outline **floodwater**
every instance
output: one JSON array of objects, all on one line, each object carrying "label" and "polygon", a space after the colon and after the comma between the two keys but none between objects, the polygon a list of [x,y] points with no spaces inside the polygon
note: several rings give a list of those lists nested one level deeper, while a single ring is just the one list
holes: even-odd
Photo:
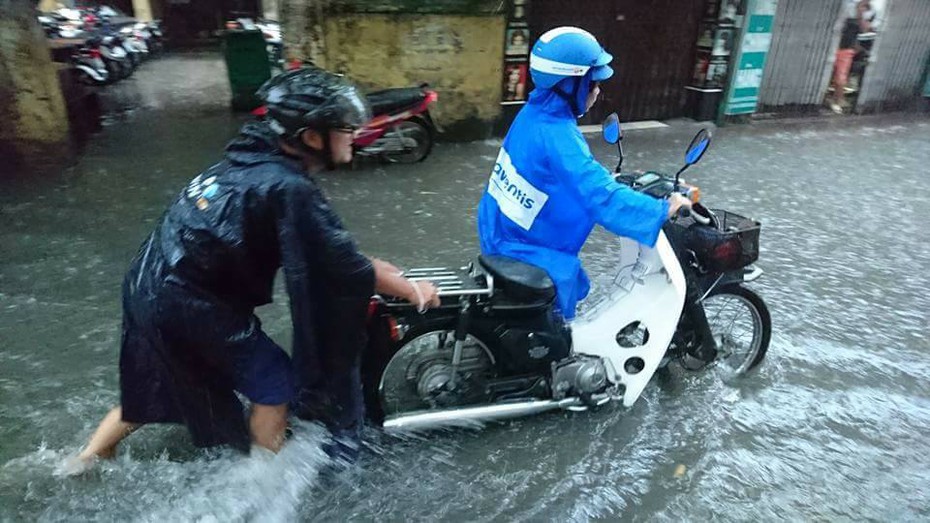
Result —
[{"label": "floodwater", "polygon": [[[700,185],[707,203],[756,217],[763,223],[761,265],[767,274],[754,286],[770,305],[774,330],[768,358],[757,374],[733,387],[709,374],[675,374],[655,381],[632,409],[606,408],[594,413],[558,413],[471,430],[440,432],[399,439],[370,433],[361,467],[331,481],[319,482],[321,428],[302,424],[281,455],[245,458],[225,450],[193,449],[181,427],[146,427],[127,441],[118,458],[81,478],[59,479],[52,474],[62,459],[78,450],[107,409],[118,401],[119,289],[123,271],[166,205],[189,179],[215,161],[244,118],[228,113],[223,65],[204,55],[183,55],[149,62],[132,78],[108,89],[106,102],[111,116],[75,166],[58,175],[0,185],[0,521],[143,520],[147,521],[340,520],[630,520],[635,521],[724,520],[930,520],[930,343],[926,337],[930,323],[930,230],[927,226],[930,120],[920,116],[896,115],[727,127],[717,130],[711,150],[685,178]],[[424,163],[412,166],[366,164],[322,177],[323,185],[365,251],[403,266],[464,263],[475,253],[474,210],[500,143],[492,141],[439,145]],[[629,169],[675,170],[697,124],[676,121],[669,128],[628,132],[624,142]],[[598,230],[583,253],[586,265],[596,283],[611,275],[615,242]],[[259,311],[270,334],[287,347],[290,335],[285,295],[279,289],[277,303]],[[591,139],[597,156],[611,166],[616,151]]]}]

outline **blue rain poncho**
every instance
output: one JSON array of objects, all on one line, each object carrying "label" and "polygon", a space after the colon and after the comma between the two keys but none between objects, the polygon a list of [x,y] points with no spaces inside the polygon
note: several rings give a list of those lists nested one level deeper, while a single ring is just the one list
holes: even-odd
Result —
[{"label": "blue rain poncho", "polygon": [[614,181],[609,172],[594,159],[567,101],[550,89],[535,89],[514,121],[504,141],[478,209],[478,229],[482,254],[508,256],[545,269],[557,287],[557,307],[566,319],[573,319],[578,302],[586,297],[590,289],[590,283],[577,255],[596,223],[613,233],[652,247],[667,217],[669,203],[636,192]]}]

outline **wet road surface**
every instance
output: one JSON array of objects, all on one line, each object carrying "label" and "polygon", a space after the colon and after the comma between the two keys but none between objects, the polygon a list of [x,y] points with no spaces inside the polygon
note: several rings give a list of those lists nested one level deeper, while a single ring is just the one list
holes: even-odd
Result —
[{"label": "wet road surface", "polygon": [[[727,127],[717,130],[710,152],[685,178],[701,186],[706,203],[753,216],[763,222],[760,266],[767,272],[755,286],[771,308],[774,332],[768,358],[756,375],[732,388],[709,374],[675,374],[654,383],[632,409],[609,408],[593,413],[547,415],[471,431],[442,432],[401,440],[372,435],[362,469],[325,484],[318,483],[320,429],[303,425],[280,456],[244,459],[228,451],[197,451],[178,427],[147,427],[129,440],[118,458],[85,477],[65,480],[51,476],[55,466],[83,443],[107,409],[118,401],[119,286],[130,259],[165,207],[190,178],[220,158],[221,148],[245,119],[227,112],[224,68],[199,54],[150,61],[131,79],[107,89],[110,117],[75,167],[45,179],[4,184],[0,193],[0,520],[166,520],[558,520],[916,520],[930,519],[930,441],[925,435],[930,429],[930,297],[930,229],[926,225],[930,119],[903,115]],[[475,253],[474,210],[500,144],[439,144],[426,162],[413,166],[367,164],[321,177],[327,192],[365,251],[404,266],[462,264]],[[670,128],[626,133],[627,168],[674,171],[697,124],[676,121]],[[599,229],[585,248],[584,261],[600,293],[613,265],[611,238]],[[276,304],[259,310],[269,333],[287,347],[290,334],[285,295],[279,287]],[[592,140],[595,153],[608,166],[617,161],[614,149]]]}]

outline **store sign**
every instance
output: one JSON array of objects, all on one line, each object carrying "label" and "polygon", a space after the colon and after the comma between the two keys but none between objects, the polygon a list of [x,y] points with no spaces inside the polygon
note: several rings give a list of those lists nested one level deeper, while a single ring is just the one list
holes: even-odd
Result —
[{"label": "store sign", "polygon": [[724,111],[726,115],[749,114],[755,112],[758,100],[766,58],[771,43],[775,9],[777,5],[777,0],[749,0],[747,22],[743,31],[739,54],[736,63],[737,67],[729,89]]},{"label": "store sign", "polygon": [[508,18],[505,36],[503,74],[502,105],[517,105],[525,103],[527,96],[527,80],[529,75],[528,64],[528,57],[530,50],[530,33],[526,19],[528,4],[528,0],[509,0],[508,5]]},{"label": "store sign", "polygon": [[709,0],[699,28],[699,37],[696,43],[697,50],[693,75],[688,89],[706,93],[721,93],[726,83],[731,54],[735,54],[734,49],[735,39],[739,32],[739,23],[742,18],[739,11],[740,0],[723,0],[722,4],[715,0]]}]

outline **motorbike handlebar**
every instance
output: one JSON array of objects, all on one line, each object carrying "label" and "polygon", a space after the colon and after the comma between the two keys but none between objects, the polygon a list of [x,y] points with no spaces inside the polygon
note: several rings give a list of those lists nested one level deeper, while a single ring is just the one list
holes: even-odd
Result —
[{"label": "motorbike handlebar", "polygon": [[698,212],[692,210],[687,208],[682,207],[679,211],[679,215],[683,217],[692,217],[694,220],[703,225],[709,225],[711,222],[711,218],[704,216]]},{"label": "motorbike handlebar", "polygon": [[[637,173],[622,173],[614,175],[614,181],[629,186],[638,192],[658,198],[667,198],[672,194],[676,192],[687,198],[692,199],[691,190],[697,188],[690,186],[675,186],[673,179],[657,172]],[[698,212],[691,212],[687,209],[681,209],[678,214],[683,217],[693,216],[695,221],[703,225],[709,225],[713,223],[713,219]]]},{"label": "motorbike handlebar", "polygon": [[687,207],[683,207],[678,211],[678,215],[684,218],[690,217],[702,225],[710,225],[712,219],[692,209],[688,209]]}]

